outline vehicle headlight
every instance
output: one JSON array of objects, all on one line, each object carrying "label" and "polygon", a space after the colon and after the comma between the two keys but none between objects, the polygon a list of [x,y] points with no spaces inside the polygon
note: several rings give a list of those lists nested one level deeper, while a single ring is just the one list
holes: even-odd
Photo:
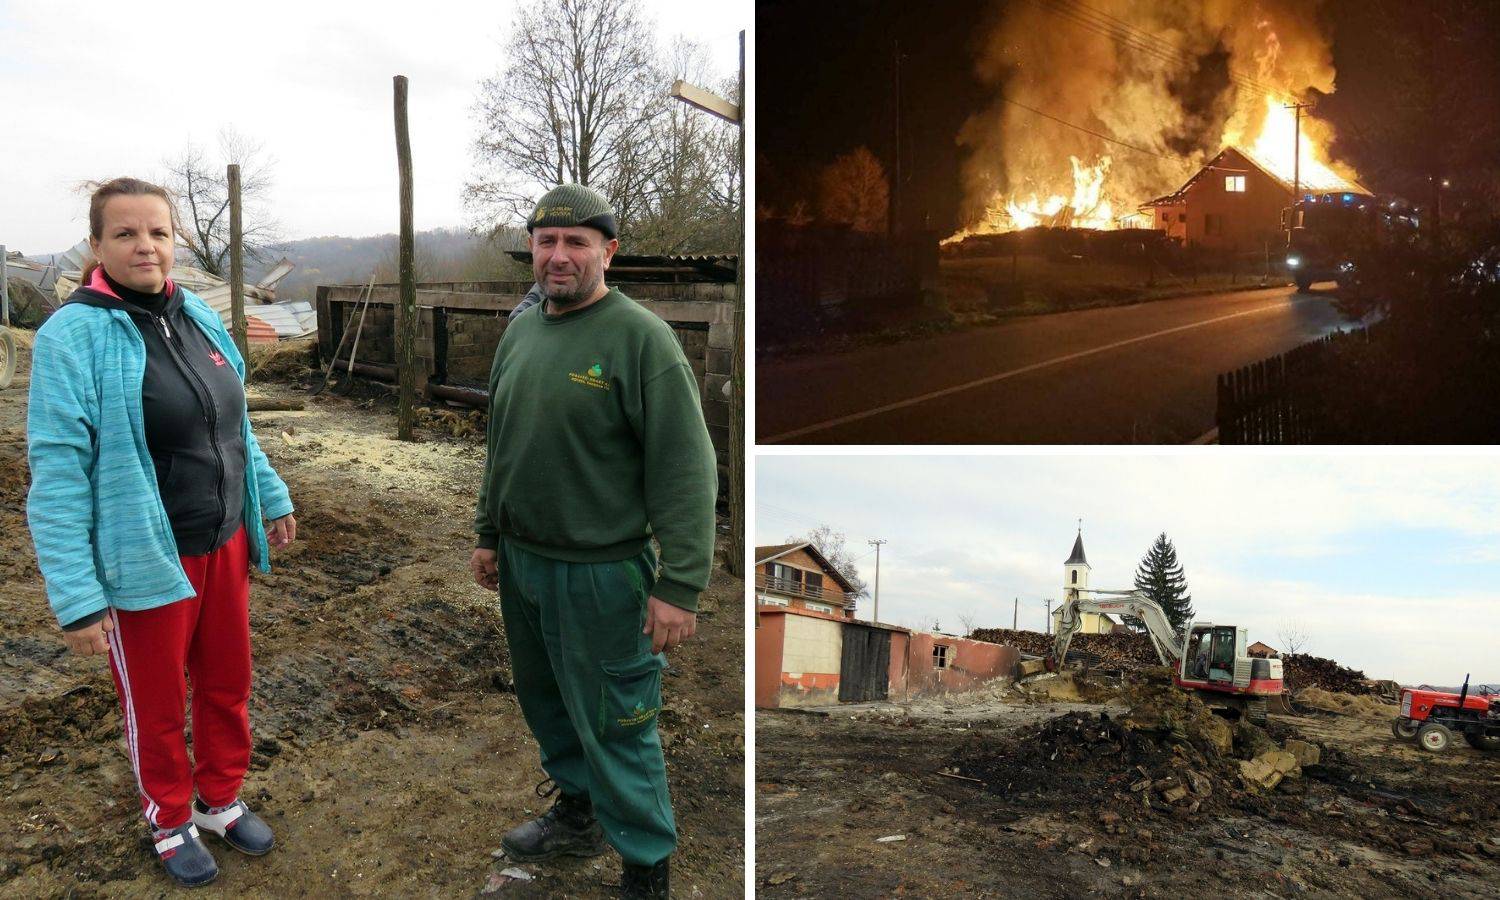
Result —
[{"label": "vehicle headlight", "polygon": [[1292,255],[1286,258],[1286,263],[1288,267],[1296,268],[1300,265],[1301,261],[1299,256]]}]

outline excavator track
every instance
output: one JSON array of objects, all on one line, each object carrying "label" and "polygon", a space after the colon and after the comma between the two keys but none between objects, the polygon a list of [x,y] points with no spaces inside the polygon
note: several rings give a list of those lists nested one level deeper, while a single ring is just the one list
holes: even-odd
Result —
[{"label": "excavator track", "polygon": [[1266,726],[1268,719],[1268,705],[1266,700],[1262,698],[1245,701],[1245,716],[1250,723],[1260,727]]}]

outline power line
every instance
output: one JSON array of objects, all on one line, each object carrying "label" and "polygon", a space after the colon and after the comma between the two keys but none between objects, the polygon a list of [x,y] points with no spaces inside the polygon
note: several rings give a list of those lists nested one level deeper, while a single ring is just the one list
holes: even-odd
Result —
[{"label": "power line", "polygon": [[[1044,0],[1030,0],[1034,5],[1086,31],[1112,40],[1124,47],[1165,62],[1181,64],[1192,64],[1197,62],[1191,54],[1156,35],[1137,28],[1117,18],[1093,9],[1076,0],[1054,0],[1050,4]],[[1295,99],[1291,94],[1264,84],[1245,74],[1231,70],[1226,73],[1230,80],[1246,90],[1278,100]]]},{"label": "power line", "polygon": [[1030,106],[1023,104],[1001,95],[998,99],[1068,127],[1084,132],[1107,142],[1163,159],[1175,162],[1180,158],[1165,155],[1139,146],[1128,143],[1076,124],[1069,122]]},{"label": "power line", "polygon": [[[1196,63],[1195,58],[1187,51],[1156,35],[1134,26],[1120,19],[1089,7],[1078,0],[1054,0],[1060,9],[1070,13],[1074,21],[1078,21],[1097,33],[1112,37],[1128,46],[1169,62]],[[1233,81],[1248,89],[1276,99],[1289,99],[1290,95],[1261,83],[1248,75],[1230,70],[1226,73]]]}]

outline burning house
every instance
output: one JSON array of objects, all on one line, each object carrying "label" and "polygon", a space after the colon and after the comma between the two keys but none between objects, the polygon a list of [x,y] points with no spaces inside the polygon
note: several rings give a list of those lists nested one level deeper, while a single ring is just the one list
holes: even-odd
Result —
[{"label": "burning house", "polygon": [[[1257,249],[1284,239],[1286,225],[1283,217],[1292,204],[1293,183],[1238,146],[1223,149],[1174,192],[1146,202],[1140,209],[1152,226],[1187,246],[1229,251]],[[1367,203],[1371,198],[1368,189],[1321,166],[1309,173],[1314,181],[1298,179],[1304,199],[1326,198],[1327,202],[1350,204]]]},{"label": "burning house", "polygon": [[1302,111],[1335,88],[1332,57],[1315,4],[1270,0],[1250,4],[1221,0],[1184,4],[1162,0],[1058,0],[1005,6],[977,47],[976,72],[994,100],[970,116],[957,137],[965,151],[963,226],[944,243],[1038,227],[1084,229],[1154,228],[1191,246],[1217,251],[1260,249],[1268,237],[1286,234],[1281,212],[1291,207],[1294,180],[1306,195],[1368,200],[1354,172],[1331,159],[1332,125]]}]

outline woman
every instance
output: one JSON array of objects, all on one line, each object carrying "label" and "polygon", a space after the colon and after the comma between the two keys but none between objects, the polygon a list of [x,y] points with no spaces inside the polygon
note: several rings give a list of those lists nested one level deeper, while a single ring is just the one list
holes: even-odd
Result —
[{"label": "woman", "polygon": [[[127,748],[157,855],[168,873],[182,885],[203,885],[217,877],[217,864],[200,840],[200,829],[215,833],[236,850],[261,856],[275,845],[270,829],[237,798],[251,753],[247,706],[251,685],[248,603],[250,564],[269,572],[269,546],[283,547],[295,539],[296,525],[287,488],[270,466],[250,430],[243,387],[244,363],[217,314],[196,296],[171,282],[176,229],[167,191],[138,179],[120,178],[96,186],[89,208],[90,244],[98,264],[84,271],[81,286],[35,335],[27,445],[32,476],[27,516],[50,603],[70,649],[81,656],[107,652],[120,700]],[[184,733],[185,669],[192,686],[193,764],[190,769]]]}]

